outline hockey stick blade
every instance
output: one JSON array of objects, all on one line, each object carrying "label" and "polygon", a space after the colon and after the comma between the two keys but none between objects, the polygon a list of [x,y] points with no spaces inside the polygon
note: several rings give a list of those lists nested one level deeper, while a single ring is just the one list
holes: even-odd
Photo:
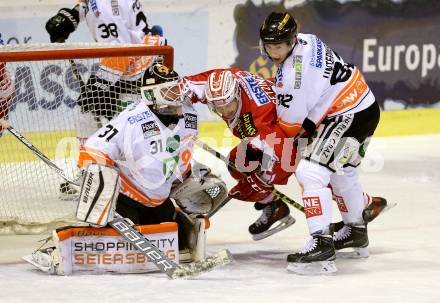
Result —
[{"label": "hockey stick blade", "polygon": [[113,228],[126,240],[130,243],[156,265],[158,269],[167,275],[170,279],[183,279],[190,278],[211,270],[219,266],[226,265],[232,261],[232,257],[229,251],[223,251],[197,262],[191,264],[179,265],[170,259],[139,232],[133,228],[127,220],[119,215],[117,215],[117,218],[108,224]]},{"label": "hockey stick blade", "polygon": [[233,260],[231,253],[227,250],[223,250],[215,254],[211,255],[200,261],[193,262],[188,264],[180,265],[178,267],[174,272],[171,278],[176,279],[183,279],[196,276],[202,273],[210,271],[220,266],[226,265],[232,262]]}]

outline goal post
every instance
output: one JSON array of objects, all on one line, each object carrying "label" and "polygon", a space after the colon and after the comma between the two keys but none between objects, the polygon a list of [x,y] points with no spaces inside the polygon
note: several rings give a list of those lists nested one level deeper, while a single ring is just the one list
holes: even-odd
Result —
[{"label": "goal post", "polygon": [[[121,45],[90,43],[23,44],[0,46],[0,118],[4,118],[26,138],[65,171],[72,180],[78,175],[77,161],[79,144],[106,122],[112,119],[129,104],[138,101],[136,95],[142,82],[142,77],[146,68],[158,60],[168,67],[173,68],[174,52],[172,46],[151,46],[132,44]],[[73,222],[76,204],[74,191],[66,191],[64,181],[7,131],[3,129],[0,133],[0,234],[24,234],[39,233],[60,225]],[[8,92],[9,97],[6,97],[6,83],[10,83]]]},{"label": "goal post", "polygon": [[173,68],[174,50],[172,46],[148,46],[140,44],[121,44],[117,45],[80,43],[48,44],[43,43],[41,44],[23,44],[2,46],[0,53],[0,62],[19,62],[32,61],[55,60],[78,59],[101,58],[105,57],[146,56],[164,56],[163,62],[168,68]]}]

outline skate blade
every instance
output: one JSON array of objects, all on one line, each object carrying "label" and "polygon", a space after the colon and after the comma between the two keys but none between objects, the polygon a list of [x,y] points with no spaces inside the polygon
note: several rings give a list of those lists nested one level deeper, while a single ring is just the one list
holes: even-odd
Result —
[{"label": "skate blade", "polygon": [[37,268],[42,271],[50,274],[54,274],[54,269],[51,263],[50,256],[42,253],[38,251],[30,255],[23,256],[22,259],[27,262],[31,264]]},{"label": "skate blade", "polygon": [[340,250],[336,252],[336,254],[337,258],[350,259],[368,258],[369,256],[369,252],[368,247],[363,247],[365,248],[348,248],[346,249],[351,249],[351,251],[344,250],[342,251]]},{"label": "skate blade", "polygon": [[270,236],[283,230],[292,225],[297,221],[290,215],[278,221],[280,223],[276,226],[271,228],[264,232],[258,234],[252,235],[252,237],[254,241],[258,241],[266,238]]},{"label": "skate blade", "polygon": [[288,262],[287,270],[296,274],[303,275],[330,275],[336,273],[337,269],[336,265],[334,261],[317,261],[319,262],[303,263],[298,263]]}]

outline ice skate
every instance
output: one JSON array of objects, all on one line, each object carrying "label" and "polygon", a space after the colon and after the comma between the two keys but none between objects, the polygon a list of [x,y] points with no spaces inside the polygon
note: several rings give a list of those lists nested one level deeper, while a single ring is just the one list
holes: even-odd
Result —
[{"label": "ice skate", "polygon": [[[295,223],[295,219],[290,215],[290,211],[288,207],[285,203],[280,200],[278,200],[268,204],[257,203],[256,202],[254,206],[256,210],[262,210],[263,212],[261,216],[256,220],[256,222],[249,226],[249,232],[252,234],[253,240],[257,241],[268,237],[276,233],[285,229],[291,225]],[[271,228],[276,222],[277,224]]]},{"label": "ice skate", "polygon": [[337,256],[344,258],[367,258],[369,255],[368,247],[369,243],[366,225],[351,225],[345,224],[341,229],[334,234],[333,238],[334,246],[337,251]]},{"label": "ice skate", "polygon": [[48,247],[50,248],[40,249],[35,251],[30,255],[23,256],[22,259],[31,264],[40,270],[47,273],[52,274],[58,274],[63,275],[62,267],[60,264],[60,260],[58,252],[55,247]]},{"label": "ice skate", "polygon": [[288,265],[286,270],[302,275],[312,275],[331,274],[337,272],[337,268],[334,261],[336,257],[332,237],[329,235],[313,235],[311,239],[306,244],[303,250],[297,253],[289,254],[287,258]]}]

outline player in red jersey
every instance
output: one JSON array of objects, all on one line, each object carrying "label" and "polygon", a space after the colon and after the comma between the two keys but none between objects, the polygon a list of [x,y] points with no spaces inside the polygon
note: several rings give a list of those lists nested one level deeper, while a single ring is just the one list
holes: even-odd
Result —
[{"label": "player in red jersey", "polygon": [[[276,123],[276,96],[272,89],[273,82],[250,73],[234,68],[228,69],[216,69],[185,77],[182,84],[182,89],[186,96],[190,98],[193,103],[201,102],[205,104],[225,121],[232,133],[241,140],[240,144],[231,150],[229,157],[245,175],[234,170],[230,170],[231,175],[239,182],[229,192],[230,196],[239,200],[255,202],[255,209],[263,211],[261,216],[254,223],[249,226],[249,231],[252,235],[254,240],[260,240],[286,228],[294,223],[295,219],[290,214],[288,206],[272,194],[275,184],[286,184],[289,176],[293,173],[296,153],[296,148],[291,140],[286,138],[283,131]],[[290,148],[282,148],[288,144]]]}]

